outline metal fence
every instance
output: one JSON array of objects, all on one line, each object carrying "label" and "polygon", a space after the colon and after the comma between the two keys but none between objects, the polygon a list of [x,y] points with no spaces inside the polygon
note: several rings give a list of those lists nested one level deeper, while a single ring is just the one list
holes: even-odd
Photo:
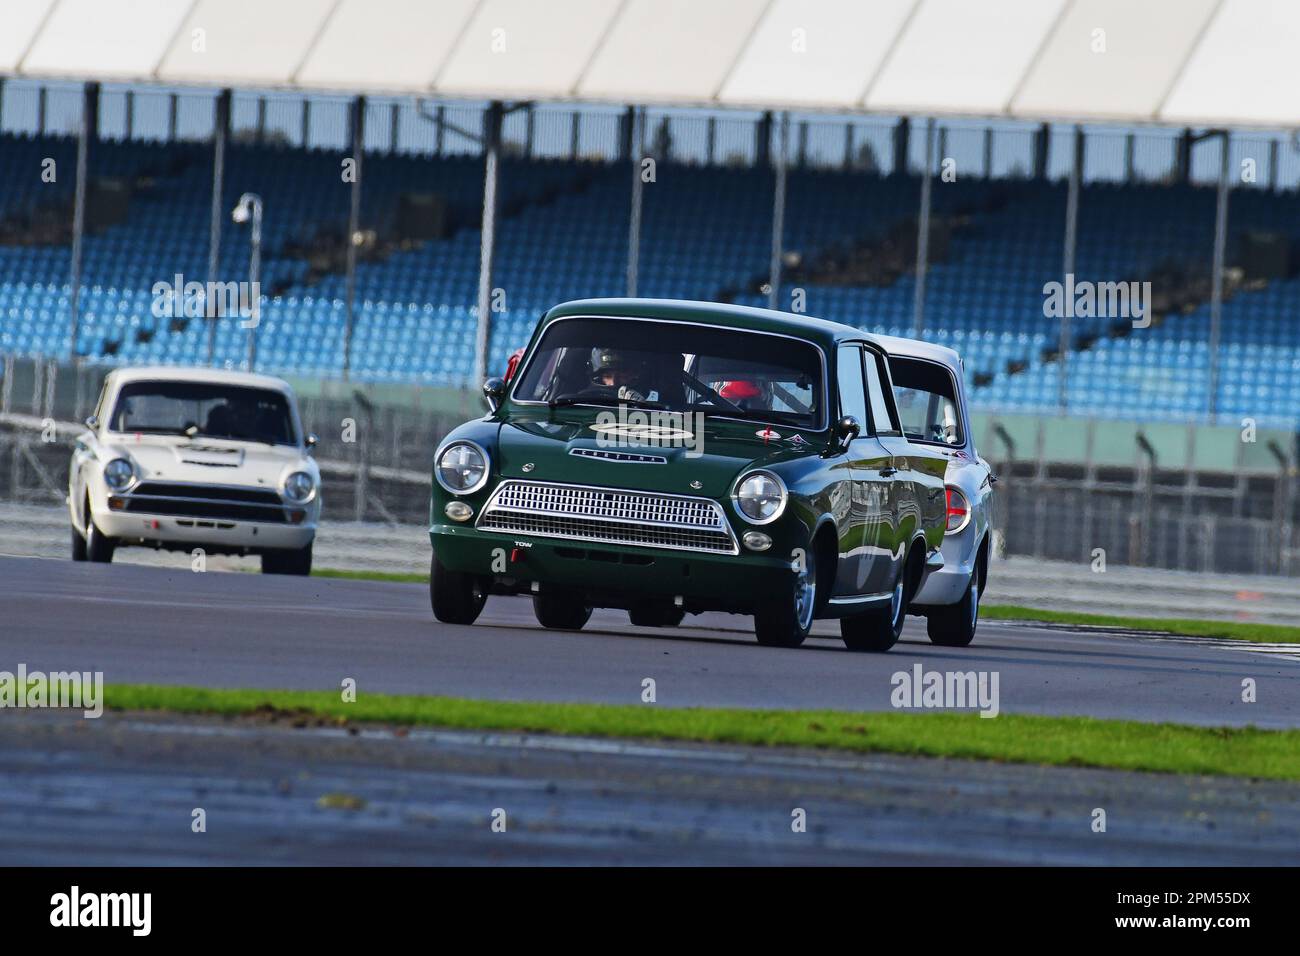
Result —
[{"label": "metal fence", "polygon": [[[945,119],[936,122],[937,162],[951,158],[965,174],[994,180],[1035,176],[1040,130],[1047,133],[1045,176],[1065,180],[1072,162],[1072,125]],[[774,127],[757,111],[647,108],[647,144],[659,159],[694,165],[751,166],[778,150]],[[425,101],[410,97],[371,97],[366,100],[365,151],[428,156],[481,155],[489,104],[483,102]],[[508,154],[542,158],[610,162],[625,156],[625,107],[558,104],[524,104],[506,114],[501,143]],[[155,142],[208,142],[215,134],[217,90],[104,84],[100,91],[98,125],[101,139]],[[350,97],[237,89],[232,95],[231,134],[233,141],[267,142],[308,149],[345,150],[350,148]],[[792,113],[787,160],[797,168],[893,173],[899,171],[895,150],[901,117]],[[1180,175],[1179,129],[1090,126],[1083,127],[1086,143],[1083,182],[1170,182]],[[0,80],[0,133],[75,136],[79,128],[82,93],[78,83],[9,78]],[[1233,133],[1230,158],[1239,169],[1242,160],[1253,160],[1257,174],[1234,188],[1300,189],[1300,144],[1288,131]],[[1213,184],[1218,177],[1220,147],[1216,139],[1191,151],[1188,179],[1195,184]],[[914,135],[907,140],[906,171],[920,173],[925,163],[924,136]]]},{"label": "metal fence", "polygon": [[1006,555],[1085,563],[1158,568],[1209,573],[1267,574],[1300,576],[1300,539],[1294,521],[1211,513],[1205,494],[1175,506],[1154,504],[1138,485],[1126,493],[1103,494],[1058,483],[1003,481],[998,488],[998,526]]},{"label": "metal fence", "polygon": [[[1143,469],[1113,469],[1102,484],[1094,474],[1052,467],[1049,462],[1025,459],[999,466],[996,525],[1000,554],[1079,562],[1094,562],[1100,552],[1106,564],[1204,572],[1300,576],[1300,536],[1293,476],[1208,476],[1194,485],[1177,485],[1178,475],[1163,476],[1160,485]],[[443,436],[462,421],[483,411],[482,397],[468,391],[438,395],[438,407],[433,409],[427,390],[411,389],[405,403],[361,387],[337,394],[303,396],[299,403],[305,429],[318,435],[328,519],[397,523],[422,523],[427,515],[432,453]],[[0,500],[55,503],[63,499],[73,424],[91,413],[106,367],[37,362],[0,357],[4,385],[0,392]]]}]

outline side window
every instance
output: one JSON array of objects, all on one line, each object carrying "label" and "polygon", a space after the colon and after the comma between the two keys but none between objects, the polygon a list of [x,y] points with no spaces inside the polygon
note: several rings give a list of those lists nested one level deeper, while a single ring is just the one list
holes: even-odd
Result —
[{"label": "side window", "polygon": [[889,380],[887,370],[882,356],[868,350],[866,353],[867,387],[875,434],[901,434],[900,430],[894,423],[894,417],[891,413],[891,407],[886,397],[882,383]]},{"label": "side window", "polygon": [[870,421],[867,411],[867,403],[862,371],[861,349],[857,346],[841,346],[838,353],[838,383],[840,416],[854,416],[861,425],[863,435],[870,434]]}]

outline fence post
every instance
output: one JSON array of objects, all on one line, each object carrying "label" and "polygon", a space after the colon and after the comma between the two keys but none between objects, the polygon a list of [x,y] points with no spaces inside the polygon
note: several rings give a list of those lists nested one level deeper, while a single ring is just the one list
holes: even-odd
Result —
[{"label": "fence post", "polygon": [[52,418],[54,411],[54,402],[58,365],[55,359],[49,359],[46,363],[45,386],[41,412],[41,418]]},{"label": "fence post", "polygon": [[1225,266],[1229,193],[1230,134],[1226,130],[1222,132],[1220,166],[1216,198],[1216,215],[1212,267],[1212,280],[1210,310],[1211,318],[1208,348],[1209,366],[1207,404],[1210,424],[1216,423],[1218,407],[1217,394],[1219,379],[1219,349],[1221,334],[1223,288],[1223,277]]},{"label": "fence post", "polygon": [[353,396],[364,417],[365,421],[358,444],[358,457],[356,473],[354,481],[354,520],[358,522],[365,520],[366,511],[372,442],[370,437],[374,429],[374,406],[359,390],[353,390]]},{"label": "fence post", "polygon": [[43,392],[43,386],[44,364],[38,359],[32,361],[33,371],[33,388],[32,397],[30,405],[32,414],[39,417],[41,397]]},{"label": "fence post", "polygon": [[928,264],[931,209],[932,177],[935,147],[935,121],[932,117],[926,121],[925,166],[921,176],[920,208],[918,219],[916,263],[913,310],[913,337],[920,338],[924,327],[925,296]]},{"label": "fence post", "polygon": [[9,414],[11,407],[11,401],[14,370],[14,357],[7,353],[4,357],[4,364],[3,381],[0,385],[0,414]]}]

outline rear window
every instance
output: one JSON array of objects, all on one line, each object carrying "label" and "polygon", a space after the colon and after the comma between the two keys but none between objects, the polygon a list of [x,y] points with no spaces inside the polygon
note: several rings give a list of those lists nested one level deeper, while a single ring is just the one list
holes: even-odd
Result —
[{"label": "rear window", "polygon": [[895,395],[895,401],[904,433],[908,439],[954,446],[964,445],[964,425],[962,421],[953,376],[947,368],[937,363],[923,360],[890,356],[889,364]]}]

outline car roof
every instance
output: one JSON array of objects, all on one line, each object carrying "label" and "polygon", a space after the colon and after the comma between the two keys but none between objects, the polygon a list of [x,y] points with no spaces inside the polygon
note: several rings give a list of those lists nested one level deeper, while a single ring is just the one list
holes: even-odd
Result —
[{"label": "car roof", "polygon": [[892,355],[936,361],[946,365],[953,370],[961,371],[962,366],[959,354],[952,348],[920,340],[895,336],[875,335],[873,339]]},{"label": "car roof", "polygon": [[880,344],[880,337],[850,326],[806,315],[726,303],[685,300],[638,298],[593,298],[565,302],[550,309],[544,318],[544,322],[564,317],[587,316],[618,318],[653,318],[695,322],[739,329],[782,334],[813,341],[824,346],[847,340],[864,340]]},{"label": "car roof", "polygon": [[145,381],[172,381],[210,383],[263,388],[287,392],[293,391],[288,383],[281,379],[271,376],[201,367],[161,366],[118,367],[108,374],[107,379],[110,384],[119,386],[128,382]]}]

